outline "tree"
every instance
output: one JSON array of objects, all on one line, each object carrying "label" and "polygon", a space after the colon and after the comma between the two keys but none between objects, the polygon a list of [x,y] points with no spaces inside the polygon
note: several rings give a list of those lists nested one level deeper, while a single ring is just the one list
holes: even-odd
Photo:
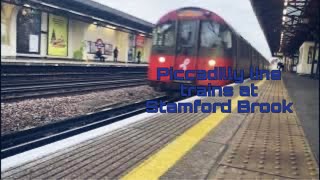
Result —
[{"label": "tree", "polygon": [[51,43],[55,41],[56,39],[55,31],[54,28],[52,34],[51,39]]}]

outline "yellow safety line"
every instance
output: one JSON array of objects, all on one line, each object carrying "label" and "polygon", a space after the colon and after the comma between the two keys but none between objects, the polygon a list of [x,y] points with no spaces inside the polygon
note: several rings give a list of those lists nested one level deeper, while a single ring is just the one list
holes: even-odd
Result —
[{"label": "yellow safety line", "polygon": [[[136,167],[123,177],[122,180],[153,180],[157,179],[166,172],[170,168],[190,150],[198,143],[213,129],[226,117],[230,114],[222,113],[218,111],[210,115],[189,129],[184,133],[176,138],[175,140],[170,143]],[[236,109],[238,100],[243,100],[248,98],[239,96],[231,100],[232,113]],[[256,86],[262,85],[265,81],[265,79],[256,84]]]}]

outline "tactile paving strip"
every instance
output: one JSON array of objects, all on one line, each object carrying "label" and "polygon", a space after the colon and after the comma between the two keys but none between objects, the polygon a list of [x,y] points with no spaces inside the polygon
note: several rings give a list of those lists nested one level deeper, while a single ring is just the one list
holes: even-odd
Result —
[{"label": "tactile paving strip", "polygon": [[[266,179],[264,178],[281,179],[318,179],[319,175],[319,169],[311,151],[295,113],[281,113],[277,114],[273,113],[255,113],[248,116],[244,124],[239,130],[223,158],[214,176],[214,179],[228,179],[237,177],[245,179],[259,178]],[[289,101],[287,94],[281,81],[268,81],[269,86],[258,101],[263,102],[281,102],[282,99]]]}]

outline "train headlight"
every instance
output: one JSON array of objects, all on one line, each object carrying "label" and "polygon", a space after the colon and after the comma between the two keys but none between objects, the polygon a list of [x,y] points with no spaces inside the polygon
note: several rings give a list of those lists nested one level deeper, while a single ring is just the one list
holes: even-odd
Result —
[{"label": "train headlight", "polygon": [[208,65],[210,66],[214,66],[216,63],[216,61],[212,59],[208,61]]},{"label": "train headlight", "polygon": [[159,61],[160,63],[164,63],[166,61],[165,58],[166,57],[159,57]]}]

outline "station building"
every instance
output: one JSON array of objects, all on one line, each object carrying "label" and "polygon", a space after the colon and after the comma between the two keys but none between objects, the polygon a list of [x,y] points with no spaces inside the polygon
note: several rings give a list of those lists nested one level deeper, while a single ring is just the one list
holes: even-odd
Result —
[{"label": "station building", "polygon": [[270,48],[271,54],[275,57],[279,58],[278,62],[274,61],[274,63],[282,62],[285,66],[284,70],[294,72],[303,75],[309,75],[313,78],[319,78],[320,74],[320,67],[319,44],[320,44],[319,37],[320,32],[319,23],[319,0],[286,0],[278,1],[250,0],[261,27],[263,30]]},{"label": "station building", "polygon": [[90,0],[83,1],[79,0],[58,1],[52,0],[1,0],[1,58],[29,58],[58,59],[84,61],[97,61],[95,54],[97,49],[101,49],[107,61],[113,61],[113,50],[117,47],[119,51],[118,56],[118,62],[137,62],[136,56],[139,51],[141,52],[141,63],[147,63],[150,54],[152,42],[152,34],[153,24],[122,12]]}]

